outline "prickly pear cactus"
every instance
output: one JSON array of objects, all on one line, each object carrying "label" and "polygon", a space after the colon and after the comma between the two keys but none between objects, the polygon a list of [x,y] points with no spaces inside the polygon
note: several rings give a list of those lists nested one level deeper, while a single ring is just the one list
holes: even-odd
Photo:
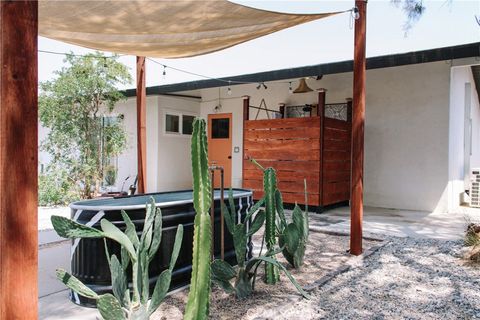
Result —
[{"label": "prickly pear cactus", "polygon": [[211,189],[211,183],[208,170],[208,151],[205,120],[198,118],[194,120],[191,147],[193,180],[193,201],[196,214],[194,224],[194,234],[192,268],[192,273],[189,293],[184,318],[190,320],[202,320],[207,318],[210,292],[210,262],[212,242],[211,234],[212,232],[211,220],[209,212],[211,201],[210,193]]}]

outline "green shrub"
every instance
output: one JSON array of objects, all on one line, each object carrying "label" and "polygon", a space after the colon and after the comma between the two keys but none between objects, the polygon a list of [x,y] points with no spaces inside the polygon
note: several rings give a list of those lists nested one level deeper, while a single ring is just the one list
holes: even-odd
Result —
[{"label": "green shrub", "polygon": [[65,172],[61,170],[48,170],[47,172],[39,175],[38,184],[38,200],[40,206],[45,206],[66,205],[71,202],[79,199],[74,190],[71,182],[70,184]]}]

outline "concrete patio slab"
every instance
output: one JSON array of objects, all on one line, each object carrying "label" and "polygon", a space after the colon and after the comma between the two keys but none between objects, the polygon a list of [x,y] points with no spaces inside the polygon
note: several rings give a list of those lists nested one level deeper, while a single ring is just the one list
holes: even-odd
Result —
[{"label": "concrete patio slab", "polygon": [[[364,221],[363,225],[364,231],[374,234],[408,237],[453,240],[462,238],[466,227],[469,221],[480,221],[480,209],[476,208],[460,208],[457,212],[451,213],[433,213],[421,211],[415,211],[369,207],[364,207]],[[348,233],[350,229],[350,208],[347,206],[328,210],[320,214],[310,214],[311,226],[317,228],[333,231],[344,232]]]}]

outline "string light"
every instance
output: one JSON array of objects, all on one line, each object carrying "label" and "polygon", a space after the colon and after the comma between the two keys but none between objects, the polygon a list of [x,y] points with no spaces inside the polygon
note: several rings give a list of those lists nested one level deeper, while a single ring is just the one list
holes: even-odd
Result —
[{"label": "string light", "polygon": [[[257,84],[256,88],[259,90],[263,87],[265,90],[269,87],[263,82],[258,82],[240,81],[228,79],[212,77],[200,74],[185,70],[170,66],[164,64],[151,58],[146,57],[146,59],[150,61],[163,67],[162,76],[164,80],[166,77],[166,69],[169,68],[173,70],[195,76],[220,82],[226,83],[228,84],[227,93],[228,95],[232,95],[231,84]],[[129,55],[123,54],[116,55],[110,56],[96,56],[93,54],[78,54],[70,53],[58,52],[43,50],[38,50],[38,52],[43,53],[66,56],[86,57],[93,58],[102,59],[104,62],[104,67],[108,67],[107,66],[108,59],[112,59],[116,60],[120,57],[124,57]],[[292,81],[275,81],[274,83],[278,84],[289,83],[289,92],[292,93],[293,92],[292,85]],[[352,19],[355,8],[347,11],[352,11]]]}]

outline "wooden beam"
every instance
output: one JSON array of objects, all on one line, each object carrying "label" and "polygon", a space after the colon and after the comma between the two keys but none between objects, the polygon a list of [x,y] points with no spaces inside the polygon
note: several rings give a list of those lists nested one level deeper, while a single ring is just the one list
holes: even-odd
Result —
[{"label": "wooden beam", "polygon": [[351,204],[351,225],[350,248],[350,253],[354,255],[360,255],[362,252],[362,236],[363,202],[364,146],[365,99],[366,65],[366,12],[367,0],[356,0],[355,4],[358,9],[359,17],[355,21],[354,52],[353,106],[352,115],[352,159]]},{"label": "wooden beam", "polygon": [[34,1],[0,1],[0,90],[0,319],[38,319],[38,261],[37,192],[38,147],[37,142],[38,119],[37,82],[38,67],[37,56],[38,3]]},{"label": "wooden beam", "polygon": [[137,193],[141,194],[146,192],[146,94],[145,57],[136,56],[137,82],[137,89],[136,93],[137,103],[137,157],[138,179],[138,184]]}]

